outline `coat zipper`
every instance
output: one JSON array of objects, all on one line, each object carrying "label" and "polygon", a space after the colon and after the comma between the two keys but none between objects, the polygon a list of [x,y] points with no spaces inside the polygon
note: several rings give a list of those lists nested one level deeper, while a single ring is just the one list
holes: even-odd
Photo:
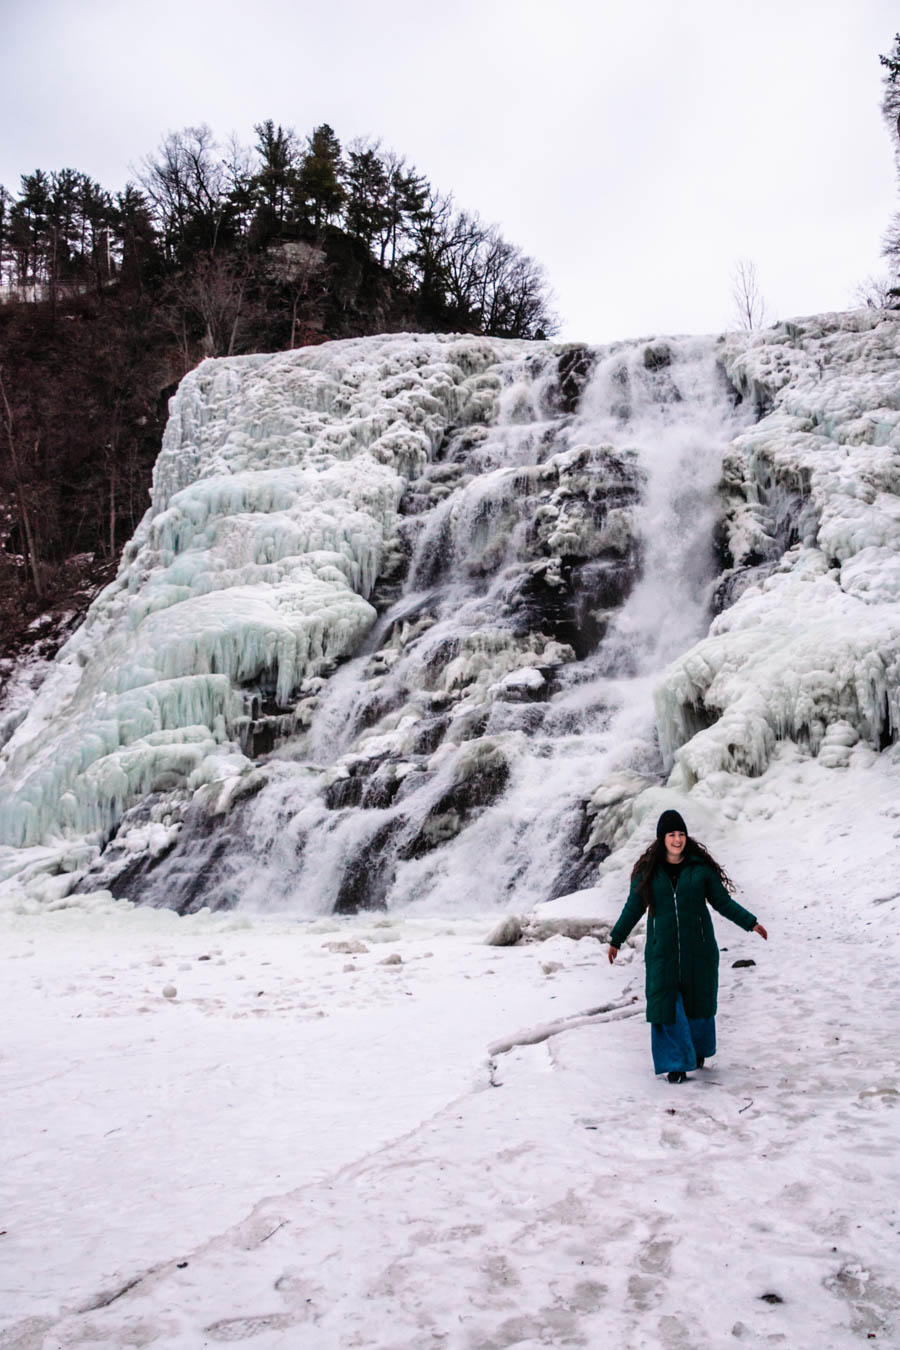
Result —
[{"label": "coat zipper", "polygon": [[673,892],[673,904],[675,916],[677,960],[677,964],[678,984],[681,985],[681,959],[680,936],[680,930],[677,906],[677,882],[672,882],[669,877]]}]

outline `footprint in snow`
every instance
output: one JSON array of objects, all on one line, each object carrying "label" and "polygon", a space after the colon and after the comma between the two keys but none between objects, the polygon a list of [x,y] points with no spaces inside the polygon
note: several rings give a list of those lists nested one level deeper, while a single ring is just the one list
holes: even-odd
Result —
[{"label": "footprint in snow", "polygon": [[286,1329],[295,1324],[295,1318],[285,1314],[266,1315],[223,1319],[208,1325],[203,1332],[214,1340],[220,1342],[236,1342],[254,1337],[265,1331]]}]

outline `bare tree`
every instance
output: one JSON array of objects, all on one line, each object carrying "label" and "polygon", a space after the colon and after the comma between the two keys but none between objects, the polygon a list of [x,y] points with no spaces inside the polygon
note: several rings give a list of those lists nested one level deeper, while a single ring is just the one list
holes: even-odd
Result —
[{"label": "bare tree", "polygon": [[761,292],[755,263],[749,259],[738,259],[733,267],[731,277],[731,293],[738,326],[746,331],[752,331],[763,327],[768,321],[767,306]]},{"label": "bare tree", "polygon": [[856,308],[883,309],[895,307],[897,300],[897,293],[890,276],[869,274],[853,288],[851,300]]},{"label": "bare tree", "polygon": [[[164,309],[166,326],[179,343],[184,370],[190,369],[196,359],[197,345],[202,357],[232,356],[245,348],[246,330],[264,319],[265,305],[254,285],[256,278],[252,259],[241,255],[225,255],[220,252],[201,255],[189,269],[174,276],[167,289],[168,304]],[[197,343],[196,336],[200,329],[202,333]]]},{"label": "bare tree", "polygon": [[[879,56],[879,61],[885,72],[883,79],[883,94],[881,110],[890,137],[897,176],[900,181],[900,34],[896,34],[892,51]],[[894,213],[883,239],[883,252],[891,269],[894,288],[900,288],[900,213]],[[897,307],[898,295],[891,296],[891,307]]]},{"label": "bare tree", "polygon": [[178,260],[188,241],[214,252],[228,207],[229,169],[218,156],[219,148],[210,128],[204,124],[166,135],[156,157],[145,157],[139,179],[160,224],[167,249]]},{"label": "bare tree", "polygon": [[[0,415],[8,451],[19,514],[35,595],[40,599],[43,592],[33,518],[29,509],[28,490],[24,475],[21,457],[17,448],[18,430],[15,417],[8,398],[2,371],[0,369]],[[33,453],[36,458],[40,441],[40,431],[34,434]]]},{"label": "bare tree", "polygon": [[481,327],[483,311],[483,286],[485,275],[483,252],[488,243],[489,231],[477,215],[461,211],[453,219],[451,228],[445,237],[445,285],[448,299],[459,322],[466,323],[474,322]]}]

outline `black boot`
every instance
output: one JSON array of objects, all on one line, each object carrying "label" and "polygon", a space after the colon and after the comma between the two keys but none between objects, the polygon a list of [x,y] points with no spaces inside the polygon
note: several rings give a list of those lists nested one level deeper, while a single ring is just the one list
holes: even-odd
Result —
[{"label": "black boot", "polygon": [[685,1071],[672,1071],[667,1074],[667,1081],[673,1084],[684,1083],[687,1079],[687,1075]]},{"label": "black boot", "polygon": [[697,1069],[703,1069],[705,1062],[705,1057],[701,1056],[697,1056]]}]

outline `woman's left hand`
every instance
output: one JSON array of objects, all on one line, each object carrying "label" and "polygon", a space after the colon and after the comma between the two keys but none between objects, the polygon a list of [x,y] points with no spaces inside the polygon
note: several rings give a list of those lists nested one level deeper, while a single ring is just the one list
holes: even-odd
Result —
[{"label": "woman's left hand", "polygon": [[758,934],[766,941],[768,937],[767,931],[763,925],[759,923],[756,923],[752,931]]}]

